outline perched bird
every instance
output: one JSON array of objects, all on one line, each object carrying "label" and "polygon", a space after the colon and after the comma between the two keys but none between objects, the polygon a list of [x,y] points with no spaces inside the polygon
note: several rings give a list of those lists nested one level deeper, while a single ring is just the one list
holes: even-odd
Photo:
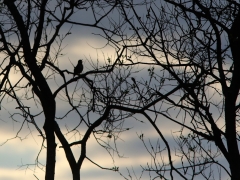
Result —
[{"label": "perched bird", "polygon": [[73,78],[75,75],[79,75],[83,70],[83,67],[82,60],[79,60],[77,65],[74,69],[74,73]]}]

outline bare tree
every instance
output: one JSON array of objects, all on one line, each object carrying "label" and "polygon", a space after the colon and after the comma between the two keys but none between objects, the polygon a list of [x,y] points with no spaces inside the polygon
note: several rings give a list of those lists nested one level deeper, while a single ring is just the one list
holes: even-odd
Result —
[{"label": "bare tree", "polygon": [[[240,43],[240,4],[236,1],[201,1],[197,0],[189,1],[182,0],[148,1],[139,1],[125,0],[118,6],[118,10],[124,22],[117,32],[104,32],[111,45],[125,51],[126,60],[122,62],[121,67],[130,66],[134,69],[143,67],[148,69],[148,75],[132,77],[132,92],[135,96],[135,106],[127,110],[143,114],[156,130],[164,145],[158,144],[156,149],[146,146],[153,160],[144,170],[155,173],[155,178],[186,179],[221,179],[222,173],[234,180],[240,179],[239,133],[239,99],[240,55],[239,51]],[[174,139],[178,146],[175,150],[168,138],[162,132],[161,123],[171,122],[179,126],[179,130],[173,133]],[[165,151],[168,156],[168,161],[162,160]],[[143,2],[145,6],[137,6]],[[117,22],[112,18],[112,23]],[[145,142],[141,134],[140,138]]]},{"label": "bare tree", "polygon": [[[102,138],[113,138],[115,142],[121,132],[128,130],[121,127],[124,120],[137,114],[142,114],[151,124],[161,139],[154,149],[153,144],[147,145],[142,134],[138,137],[143,141],[153,161],[144,168],[154,178],[172,179],[176,178],[189,179],[221,179],[222,173],[234,180],[240,178],[240,166],[238,145],[239,137],[238,129],[239,105],[239,75],[240,69],[238,48],[240,47],[239,28],[240,15],[239,10],[240,4],[235,1],[185,1],[175,0],[155,1],[151,0],[135,1],[131,0],[119,1],[65,1],[56,1],[54,5],[47,1],[21,1],[5,0],[1,5],[1,22],[0,31],[1,53],[5,55],[1,63],[1,100],[11,97],[17,102],[16,114],[20,112],[24,119],[24,123],[31,124],[38,130],[43,139],[43,149],[46,145],[47,154],[46,159],[46,180],[54,179],[56,147],[55,134],[60,142],[72,171],[73,179],[80,179],[80,170],[85,159],[89,160],[98,166],[104,168],[86,156],[86,145],[91,133],[100,144],[109,151],[113,147]],[[74,72],[66,69],[61,69],[58,65],[58,59],[61,55],[63,41],[71,31],[61,34],[61,29],[64,24],[93,27],[101,30],[108,43],[116,50],[116,60],[107,58],[105,64],[100,66],[92,62],[92,70],[73,77]],[[85,126],[86,130],[77,141],[68,142],[56,118],[56,97],[64,97],[62,101],[68,104],[69,111],[58,119],[66,119],[68,114],[75,112],[79,117],[79,124],[67,133],[78,133],[81,125]],[[163,133],[161,125],[166,122],[170,122],[177,126],[179,130],[172,133],[177,149],[170,141],[170,137]],[[92,24],[71,19],[76,12],[85,11],[91,14],[93,18]],[[29,107],[24,104],[25,100],[30,100],[42,108],[40,112],[34,114]],[[71,147],[81,144],[81,153],[78,159],[74,158]],[[44,133],[34,119],[44,113]],[[16,83],[12,82],[10,71],[14,71],[22,76]],[[52,79],[61,78],[61,83],[56,90],[50,85]],[[106,20],[109,24],[106,29],[101,22]],[[52,46],[58,44],[56,51],[52,53]],[[114,13],[118,15],[117,20],[109,13]],[[118,171],[117,167],[108,169]],[[79,81],[85,84],[80,86]],[[167,160],[163,157],[167,154]]]},{"label": "bare tree", "polygon": [[[60,148],[64,150],[72,172],[74,180],[80,180],[80,170],[85,159],[87,159],[101,168],[117,171],[117,167],[109,168],[101,167],[97,162],[93,162],[90,158],[86,156],[86,144],[92,133],[100,145],[110,151],[111,147],[109,144],[105,143],[104,139],[111,138],[117,139],[119,133],[126,130],[121,126],[122,120],[131,115],[131,113],[114,112],[114,106],[128,95],[127,90],[128,86],[123,87],[125,80],[130,74],[131,68],[119,69],[120,60],[123,52],[119,50],[116,60],[106,59],[106,63],[98,64],[97,60],[92,62],[92,70],[80,74],[76,74],[72,66],[72,70],[62,69],[59,65],[59,59],[62,55],[62,45],[66,37],[71,34],[70,28],[68,31],[62,31],[64,24],[91,27],[103,30],[115,32],[116,27],[110,26],[107,30],[101,22],[108,18],[109,14],[115,9],[117,2],[113,1],[64,0],[56,1],[28,1],[5,0],[1,2],[0,16],[1,18],[0,32],[1,56],[1,101],[3,105],[5,99],[13,99],[16,103],[16,110],[12,109],[12,118],[17,115],[23,117],[22,125],[19,132],[24,125],[30,126],[32,125],[37,129],[43,140],[42,145],[42,149],[46,148],[46,157],[45,180],[53,180],[55,172],[56,142],[55,135],[62,144]],[[75,113],[79,119],[79,123],[65,134],[58,123],[57,119],[66,119],[69,113]],[[56,107],[57,97],[60,97],[68,110],[67,113],[59,117],[55,117],[58,110]],[[77,161],[74,157],[71,147],[75,145],[81,145],[81,153]],[[66,135],[71,133],[80,134],[80,138],[73,142],[68,142]],[[83,12],[92,18],[86,23],[83,18],[74,18],[74,15]],[[38,125],[37,118],[41,117],[45,119],[43,129]],[[13,72],[19,76],[17,82],[12,80]],[[79,132],[79,126],[85,127],[85,132]],[[37,113],[34,110],[35,107],[40,107]],[[27,106],[27,101],[32,107]],[[59,86],[57,82],[62,82]]]}]

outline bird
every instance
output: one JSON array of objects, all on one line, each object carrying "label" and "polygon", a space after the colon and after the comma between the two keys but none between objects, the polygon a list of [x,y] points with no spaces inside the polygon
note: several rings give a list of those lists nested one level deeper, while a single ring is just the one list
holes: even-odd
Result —
[{"label": "bird", "polygon": [[79,75],[83,70],[83,67],[82,60],[78,60],[78,64],[77,65],[74,69],[74,73],[73,78],[75,75]]}]

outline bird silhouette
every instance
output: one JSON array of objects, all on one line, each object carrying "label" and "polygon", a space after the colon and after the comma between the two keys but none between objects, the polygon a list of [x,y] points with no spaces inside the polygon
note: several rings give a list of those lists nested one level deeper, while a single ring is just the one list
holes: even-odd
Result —
[{"label": "bird silhouette", "polygon": [[79,75],[83,70],[83,67],[82,60],[78,60],[78,64],[77,65],[74,69],[74,73],[73,78],[75,75]]}]

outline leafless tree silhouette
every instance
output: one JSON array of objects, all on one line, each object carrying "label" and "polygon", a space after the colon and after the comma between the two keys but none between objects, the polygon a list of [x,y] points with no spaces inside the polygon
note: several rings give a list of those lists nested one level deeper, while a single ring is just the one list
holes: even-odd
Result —
[{"label": "leafless tree silhouette", "polygon": [[[112,26],[107,29],[101,24],[117,6],[118,2],[112,1],[67,0],[53,1],[44,0],[42,1],[32,1],[6,0],[1,1],[0,14],[1,20],[0,24],[1,64],[1,103],[3,108],[5,100],[10,99],[16,101],[16,106],[11,109],[12,117],[20,115],[23,119],[19,133],[24,126],[33,126],[37,129],[43,140],[42,145],[42,149],[46,148],[46,157],[45,180],[53,180],[55,175],[56,149],[56,136],[61,143],[60,147],[64,150],[72,172],[74,180],[80,180],[80,170],[85,159],[87,159],[101,168],[117,171],[118,167],[108,168],[103,167],[86,156],[86,149],[87,141],[92,133],[100,145],[110,151],[112,147],[103,140],[111,138],[117,139],[119,133],[126,130],[120,126],[124,118],[130,116],[130,113],[114,112],[114,106],[127,96],[127,90],[121,88],[124,81],[128,76],[131,68],[119,69],[120,59],[123,52],[119,52],[118,57],[114,60],[106,59],[106,63],[99,63],[97,60],[89,63],[91,67],[89,71],[85,67],[85,73],[82,73],[72,79],[74,68],[70,71],[59,66],[59,60],[62,55],[64,41],[71,33],[71,27],[68,32],[62,31],[64,24],[89,27],[114,32],[116,27]],[[68,115],[74,113],[79,119],[78,124],[64,133],[59,125],[60,121],[66,119]],[[57,108],[56,103],[60,101],[65,104],[66,109],[66,113],[60,117],[55,114],[62,110]],[[71,147],[75,145],[81,145],[81,153],[79,158],[75,159]],[[66,137],[69,134],[79,134],[78,140],[69,143]],[[73,16],[81,12],[86,13],[91,20],[86,21],[85,18],[74,18]],[[39,125],[38,118],[44,119],[43,129]],[[85,127],[85,132],[79,132],[81,126]],[[13,78],[14,74],[18,76],[17,81]],[[31,103],[31,107],[25,105]],[[36,108],[39,108],[36,114]]]},{"label": "leafless tree silhouette", "polygon": [[[222,173],[232,179],[240,179],[240,166],[238,145],[239,141],[239,76],[240,69],[238,49],[240,45],[239,35],[240,5],[237,1],[199,1],[171,0],[159,1],[149,0],[135,1],[131,0],[117,1],[100,0],[96,1],[65,0],[57,1],[53,4],[48,1],[21,1],[5,0],[1,5],[1,24],[0,28],[1,40],[1,70],[1,102],[7,99],[14,99],[17,105],[12,117],[16,114],[20,114],[24,119],[23,123],[32,124],[38,131],[43,139],[43,147],[47,150],[46,163],[46,180],[54,179],[56,148],[55,134],[59,140],[71,168],[74,180],[80,179],[80,171],[83,161],[87,159],[100,167],[104,168],[86,156],[86,146],[91,133],[100,145],[109,150],[117,151],[105,139],[111,138],[115,141],[120,133],[127,130],[122,125],[125,120],[137,114],[142,114],[157,132],[160,139],[157,144],[149,146],[145,141],[146,134],[139,136],[153,160],[142,169],[150,174],[151,178],[174,179],[221,179]],[[58,61],[62,51],[62,44],[71,31],[64,34],[60,31],[64,24],[96,28],[102,31],[99,35],[107,39],[107,44],[116,49],[116,59],[107,58],[105,64],[101,65],[96,62],[92,62],[91,70],[84,69],[83,73],[72,78],[74,71],[60,68]],[[73,112],[79,116],[79,124],[67,132],[69,133],[80,133],[81,138],[69,143],[57,119],[65,119]],[[171,134],[175,144],[171,143],[170,137],[165,135],[161,126],[165,123],[173,123],[179,130]],[[68,112],[60,117],[56,117],[57,110],[56,105],[57,97],[61,97],[62,102],[68,104]],[[94,20],[90,23],[81,22],[81,18],[76,20],[71,18],[77,12],[91,13]],[[75,159],[71,148],[76,145],[81,145],[81,153],[78,159]],[[26,101],[31,101],[42,109],[37,113],[32,113],[32,107],[26,106]],[[36,118],[43,115],[45,119],[43,129],[39,127]],[[52,79],[61,79],[61,84],[56,88],[51,85]],[[12,70],[20,76],[17,82],[12,80]],[[79,132],[80,126],[85,126],[86,132]],[[103,25],[105,20],[108,24],[107,28]],[[107,169],[118,171],[117,167]],[[113,17],[111,13],[118,15]]]},{"label": "leafless tree silhouette", "polygon": [[[164,145],[160,143],[156,146],[161,148],[152,149],[146,146],[153,160],[144,170],[155,173],[155,178],[172,179],[193,179],[197,178],[204,179],[221,179],[221,172],[235,180],[240,178],[239,141],[239,99],[240,55],[239,51],[240,43],[240,2],[230,0],[222,1],[208,1],[194,0],[190,1],[180,0],[150,1],[142,1],[145,5],[139,5],[140,1],[125,0],[118,7],[119,14],[125,23],[114,33],[105,31],[106,39],[110,40],[111,45],[125,51],[126,59],[121,66],[130,66],[134,69],[138,67],[144,67],[148,69],[149,75],[136,78],[132,78],[132,90],[139,99],[134,111],[143,114],[152,125],[158,134]],[[174,132],[173,137],[179,148],[174,148],[167,137],[162,132],[161,123],[172,122],[179,127],[178,132]],[[166,151],[168,155],[168,161],[161,159]],[[145,142],[142,135],[140,138]],[[117,22],[112,19],[112,23]]]}]

